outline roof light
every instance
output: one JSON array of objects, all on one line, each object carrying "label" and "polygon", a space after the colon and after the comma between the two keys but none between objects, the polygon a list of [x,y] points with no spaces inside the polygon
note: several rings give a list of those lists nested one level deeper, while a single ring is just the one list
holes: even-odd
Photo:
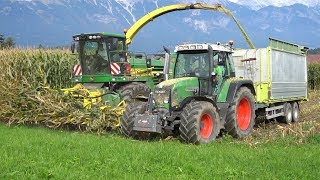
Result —
[{"label": "roof light", "polygon": [[196,45],[191,45],[190,48],[190,50],[195,50],[196,49]]},{"label": "roof light", "polygon": [[201,45],[197,45],[197,49],[203,49],[203,46]]}]

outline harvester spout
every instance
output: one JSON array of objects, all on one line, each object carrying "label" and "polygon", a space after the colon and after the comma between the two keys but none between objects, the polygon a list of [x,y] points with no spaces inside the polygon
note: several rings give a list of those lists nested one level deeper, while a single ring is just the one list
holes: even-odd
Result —
[{"label": "harvester spout", "polygon": [[148,13],[136,22],[127,30],[125,30],[126,39],[126,43],[127,45],[131,44],[132,40],[137,32],[143,27],[151,21],[152,21],[156,18],[165,14],[176,11],[180,11],[194,9],[198,9],[216,11],[223,13],[232,18],[233,22],[234,21],[241,32],[242,35],[248,44],[248,45],[251,49],[255,49],[255,47],[253,43],[243,28],[240,24],[240,22],[235,18],[231,12],[220,4],[210,5],[200,3],[196,3],[194,4],[176,4],[162,7]]}]

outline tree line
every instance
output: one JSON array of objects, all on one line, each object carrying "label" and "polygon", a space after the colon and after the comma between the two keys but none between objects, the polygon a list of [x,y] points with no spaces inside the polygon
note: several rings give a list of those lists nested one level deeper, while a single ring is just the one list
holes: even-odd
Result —
[{"label": "tree line", "polygon": [[14,48],[15,46],[15,42],[13,37],[9,37],[5,38],[6,37],[2,34],[0,34],[0,49]]}]

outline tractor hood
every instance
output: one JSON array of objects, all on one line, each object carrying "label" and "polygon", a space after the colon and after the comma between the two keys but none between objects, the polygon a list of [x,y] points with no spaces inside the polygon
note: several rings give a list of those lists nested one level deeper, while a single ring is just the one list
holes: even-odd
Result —
[{"label": "tractor hood", "polygon": [[178,78],[169,80],[162,82],[156,86],[154,93],[154,98],[156,107],[163,107],[167,109],[171,108],[169,107],[179,108],[180,103],[185,99],[192,96],[198,95],[199,91],[199,82],[197,77],[185,77],[181,78]]}]

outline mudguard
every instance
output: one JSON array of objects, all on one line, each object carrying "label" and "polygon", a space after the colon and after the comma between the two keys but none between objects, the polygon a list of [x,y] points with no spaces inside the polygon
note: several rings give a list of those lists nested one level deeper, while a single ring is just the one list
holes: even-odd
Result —
[{"label": "mudguard", "polygon": [[253,83],[251,80],[238,80],[236,81],[232,81],[229,87],[229,88],[226,101],[229,103],[233,102],[234,97],[235,98],[237,91],[240,87],[244,86],[248,88],[252,91],[253,95],[257,95],[256,94]]}]

